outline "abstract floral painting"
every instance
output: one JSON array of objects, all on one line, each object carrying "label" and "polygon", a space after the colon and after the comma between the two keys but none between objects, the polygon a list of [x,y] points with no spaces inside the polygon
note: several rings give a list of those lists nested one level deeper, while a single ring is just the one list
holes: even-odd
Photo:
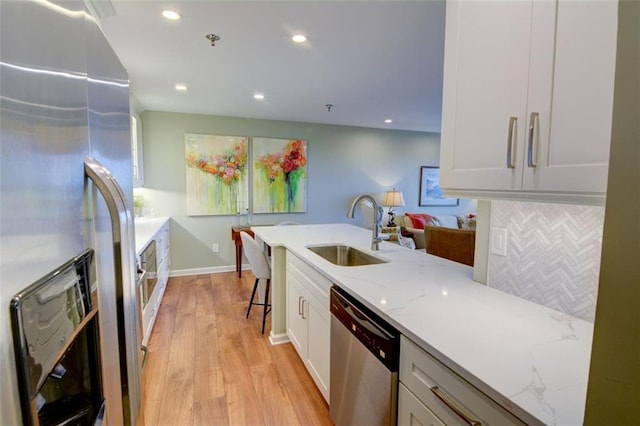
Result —
[{"label": "abstract floral painting", "polygon": [[203,134],[192,134],[186,133],[185,139],[186,189],[187,215],[231,215],[246,213],[248,206],[249,183],[247,161],[248,141],[246,137],[209,135]]},{"label": "abstract floral painting", "polygon": [[283,213],[306,212],[307,204],[307,142],[302,140],[273,139],[269,138],[253,138],[253,213]]}]

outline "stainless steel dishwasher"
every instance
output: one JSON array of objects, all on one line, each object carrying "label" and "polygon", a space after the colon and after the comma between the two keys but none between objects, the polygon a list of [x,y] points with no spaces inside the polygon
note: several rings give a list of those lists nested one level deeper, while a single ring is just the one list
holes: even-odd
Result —
[{"label": "stainless steel dishwasher", "polygon": [[330,405],[330,414],[336,426],[379,425],[395,425],[397,417],[397,399],[399,348],[399,332],[351,296],[335,285],[331,290],[330,304],[331,314]]}]

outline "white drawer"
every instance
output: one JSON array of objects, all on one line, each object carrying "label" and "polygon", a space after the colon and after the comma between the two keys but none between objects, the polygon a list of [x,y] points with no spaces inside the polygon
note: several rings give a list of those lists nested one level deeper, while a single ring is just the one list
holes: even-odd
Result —
[{"label": "white drawer", "polygon": [[290,252],[287,252],[287,271],[296,274],[299,280],[304,282],[305,287],[312,296],[323,306],[329,307],[329,294],[332,282],[327,278],[314,269],[302,260]]},{"label": "white drawer", "polygon": [[421,402],[401,383],[399,384],[398,399],[398,426],[447,426],[439,419]]},{"label": "white drawer", "polygon": [[[404,336],[401,336],[400,369],[400,381],[441,420],[447,425],[468,424],[455,410],[457,409],[465,413],[470,418],[477,420],[483,425],[520,425],[525,424],[477,389]],[[446,403],[439,396],[446,398]]]}]

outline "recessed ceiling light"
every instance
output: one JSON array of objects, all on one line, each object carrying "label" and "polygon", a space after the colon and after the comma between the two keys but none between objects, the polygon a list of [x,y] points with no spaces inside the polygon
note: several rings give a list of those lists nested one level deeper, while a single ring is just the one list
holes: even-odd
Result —
[{"label": "recessed ceiling light", "polygon": [[292,37],[292,40],[297,43],[302,43],[306,41],[307,40],[306,36],[305,36],[301,34],[297,34]]},{"label": "recessed ceiling light", "polygon": [[181,17],[182,16],[178,13],[174,11],[170,10],[165,10],[162,12],[162,16],[167,19],[170,20],[179,20]]},{"label": "recessed ceiling light", "polygon": [[385,119],[384,122],[388,124],[392,123],[392,120],[390,119]]},{"label": "recessed ceiling light", "polygon": [[254,95],[254,99],[261,100],[263,100],[265,98],[264,94],[260,93],[255,93]]},{"label": "recessed ceiling light", "polygon": [[187,86],[185,84],[179,83],[175,85],[175,90],[178,91],[187,91]]}]

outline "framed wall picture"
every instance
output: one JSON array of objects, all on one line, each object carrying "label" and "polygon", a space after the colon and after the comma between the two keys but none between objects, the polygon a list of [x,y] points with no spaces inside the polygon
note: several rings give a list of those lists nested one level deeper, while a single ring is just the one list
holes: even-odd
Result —
[{"label": "framed wall picture", "polygon": [[234,215],[245,212],[248,207],[249,195],[249,184],[247,158],[248,146],[248,137],[199,134],[192,134],[186,133],[185,139],[186,191],[186,214],[191,216],[202,215]]},{"label": "framed wall picture", "polygon": [[253,200],[252,205],[254,213],[295,213],[306,212],[307,206],[307,142],[303,140],[295,140],[253,137],[252,141],[253,157]]},{"label": "framed wall picture", "polygon": [[443,198],[443,192],[439,184],[439,167],[426,166],[422,166],[420,173],[420,181],[419,204],[420,207],[440,206],[455,206],[459,205],[459,198]]}]

